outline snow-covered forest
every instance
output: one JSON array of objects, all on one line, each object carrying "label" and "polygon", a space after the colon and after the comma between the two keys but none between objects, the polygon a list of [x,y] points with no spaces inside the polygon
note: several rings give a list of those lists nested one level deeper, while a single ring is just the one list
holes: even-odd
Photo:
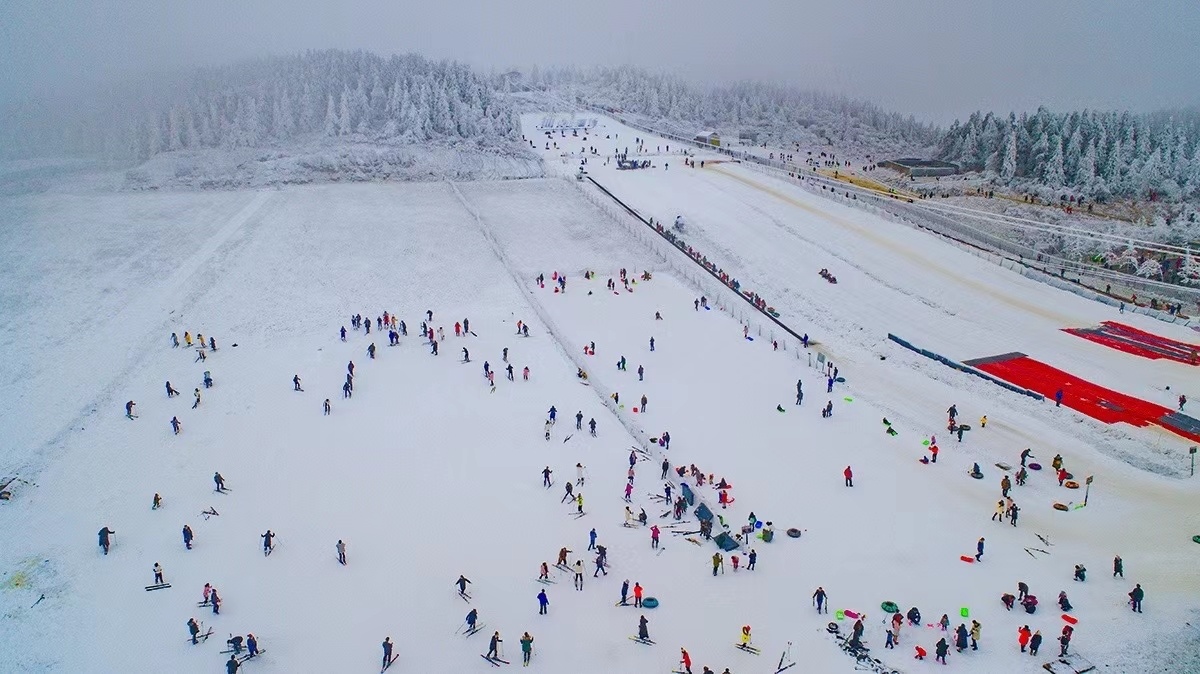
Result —
[{"label": "snow-covered forest", "polygon": [[366,51],[322,50],[284,57],[267,58],[200,70],[184,76],[167,76],[111,89],[79,105],[61,105],[62,101],[44,100],[27,103],[10,112],[2,144],[8,156],[100,156],[111,159],[147,159],[164,152],[208,148],[251,148],[316,136],[335,137],[358,141],[397,141],[466,140],[491,143],[519,138],[518,124],[505,97],[498,94],[491,80],[456,62],[432,61],[417,55],[383,57]]},{"label": "snow-covered forest", "polygon": [[1115,198],[1175,202],[1200,199],[1200,115],[1193,111],[1146,114],[1119,112],[1075,111],[1055,114],[1041,107],[1033,114],[999,116],[993,113],[974,113],[964,122],[955,122],[940,140],[937,157],[961,165],[965,170],[986,172],[1005,184],[1039,186],[1053,190],[1064,190],[1099,201]]},{"label": "snow-covered forest", "polygon": [[576,97],[596,105],[615,108],[647,118],[659,127],[689,136],[702,128],[714,128],[737,135],[741,131],[759,132],[759,140],[788,145],[796,142],[861,148],[866,152],[928,152],[940,141],[942,130],[909,116],[885,111],[873,104],[833,94],[806,90],[784,85],[748,81],[716,85],[697,84],[681,78],[628,66],[613,68],[532,70],[523,84],[532,89],[549,89],[567,97]]}]

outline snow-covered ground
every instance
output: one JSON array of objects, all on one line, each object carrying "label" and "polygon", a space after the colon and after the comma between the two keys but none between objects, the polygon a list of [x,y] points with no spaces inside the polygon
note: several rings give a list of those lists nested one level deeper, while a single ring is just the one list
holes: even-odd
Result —
[{"label": "snow-covered ground", "polygon": [[[533,668],[549,672],[669,672],[686,646],[696,671],[769,672],[789,643],[799,671],[851,671],[855,663],[838,649],[810,601],[818,584],[830,593],[832,608],[865,612],[867,645],[892,668],[910,673],[937,665],[911,660],[914,643],[932,651],[937,629],[905,627],[897,651],[883,650],[882,601],[919,607],[927,624],[965,608],[984,625],[980,651],[949,658],[980,672],[1040,672],[1062,624],[1053,597],[1067,589],[1080,622],[1072,647],[1111,671],[1195,671],[1197,574],[1197,484],[1133,467],[1179,473],[1181,442],[1146,429],[1112,429],[930,363],[883,340],[888,330],[957,359],[1020,350],[1082,376],[1149,399],[1159,384],[1189,385],[1188,372],[1105,349],[1057,330],[1110,317],[1104,308],[1012,275],[909,230],[726,165],[692,171],[672,157],[670,169],[619,173],[591,159],[592,175],[647,215],[688,218],[688,239],[820,342],[847,380],[830,394],[795,344],[743,339],[743,326],[723,309],[697,310],[682,255],[658,256],[566,180],[293,187],[261,191],[17,197],[3,201],[0,289],[7,322],[0,336],[0,377],[9,393],[0,472],[26,478],[1,505],[0,652],[11,671],[220,672],[226,635],[254,632],[265,652],[245,672],[374,671],[385,635],[398,644],[394,672],[488,671],[485,639],[499,629],[514,667],[522,631],[535,636]],[[667,429],[672,448],[637,464],[632,506],[660,525],[661,458],[728,479],[735,502],[723,512],[711,487],[696,490],[736,530],[750,515],[775,522],[775,542],[753,541],[759,568],[712,576],[712,543],[696,546],[664,529],[662,554],[651,549],[648,531],[621,527],[629,453]],[[1002,471],[1026,445],[1045,463],[1058,451],[1077,475],[1097,475],[1089,507],[1061,514],[1049,506],[1073,498],[1043,471],[1012,493],[1022,510],[1018,527],[989,521]],[[992,421],[959,445],[942,436],[938,463],[917,462],[952,402],[971,420],[986,413]],[[354,311],[373,319],[387,309],[405,321],[410,335],[393,348],[383,333],[336,335]],[[566,545],[589,569],[581,593],[559,572],[554,585],[537,584],[537,567]],[[577,462],[586,465],[585,517],[572,519],[561,490]],[[997,599],[1026,581],[1043,602],[1036,615],[1006,612]],[[622,579],[640,583],[662,604],[653,611],[614,606]],[[168,338],[186,330],[216,337],[218,349],[203,362]],[[593,526],[609,551],[610,575],[593,580],[587,533]],[[1043,658],[1019,654],[1014,631],[1024,623],[1044,633]],[[435,358],[416,333],[428,309],[447,334]],[[604,287],[620,268],[654,276],[614,295]],[[218,639],[192,647],[183,623],[195,615]],[[225,599],[219,617],[195,604],[206,581]],[[1146,614],[1131,614],[1123,600],[1135,582],[1147,588]],[[468,608],[479,608],[484,634],[456,636]],[[164,565],[171,589],[143,593],[155,561]],[[577,164],[539,146],[549,170],[573,174]],[[194,410],[191,393],[207,369],[216,382]],[[655,647],[628,641],[644,612]],[[732,647],[748,623],[761,657]],[[576,410],[598,422],[598,438],[574,429]],[[472,580],[470,607],[451,586],[460,572]],[[353,399],[339,395],[349,360],[356,364]],[[117,531],[107,557],[94,544],[104,525]],[[1122,319],[1160,334],[1184,338],[1158,322]],[[982,563],[965,564],[980,535],[988,539]],[[1126,579],[1108,578],[1114,554],[1125,559]],[[259,534],[276,532],[276,551],[264,558]],[[559,411],[550,442],[542,438],[549,406]],[[1069,582],[1077,562],[1093,571],[1085,584]],[[232,492],[213,493],[212,472],[220,470]],[[535,595],[546,587],[550,615],[538,616]],[[482,378],[483,361],[498,371],[494,393]],[[517,381],[506,381],[501,354],[507,346]],[[455,338],[453,325],[465,317],[476,335]],[[333,544],[346,541],[349,566],[337,565]],[[193,551],[181,544],[184,523],[197,533]],[[555,270],[568,276],[567,292],[553,293]],[[815,276],[821,266],[838,274],[837,287]],[[979,482],[964,475],[974,461],[987,473]],[[796,379],[804,381],[804,405],[793,405]],[[127,400],[137,401],[137,420],[122,416]],[[554,486],[543,489],[541,470],[554,470]],[[516,337],[517,320],[530,324],[530,338]],[[826,399],[836,404],[832,419],[818,413]],[[854,488],[843,486],[845,466],[854,467]],[[167,379],[183,395],[166,398]],[[900,434],[883,433],[885,415]]]}]

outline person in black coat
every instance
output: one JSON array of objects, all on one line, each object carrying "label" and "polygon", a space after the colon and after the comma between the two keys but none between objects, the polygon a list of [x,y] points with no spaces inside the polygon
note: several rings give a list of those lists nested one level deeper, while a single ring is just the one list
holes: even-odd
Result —
[{"label": "person in black coat", "polygon": [[948,652],[949,646],[945,638],[941,638],[935,646],[936,660],[942,662],[942,664],[946,664],[946,656]]}]

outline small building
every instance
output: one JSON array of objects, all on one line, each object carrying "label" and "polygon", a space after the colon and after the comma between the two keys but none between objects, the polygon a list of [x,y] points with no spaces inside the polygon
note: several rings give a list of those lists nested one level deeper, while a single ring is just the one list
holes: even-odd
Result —
[{"label": "small building", "polygon": [[738,139],[744,143],[757,144],[758,140],[758,132],[753,130],[739,130]]},{"label": "small building", "polygon": [[706,131],[698,134],[694,137],[694,141],[701,143],[717,147],[720,147],[720,139],[718,134],[714,131]]},{"label": "small building", "polygon": [[960,167],[954,164],[937,160],[914,158],[898,158],[900,159],[889,160],[878,162],[879,166],[895,170],[912,177],[936,177],[954,175],[960,171]]}]

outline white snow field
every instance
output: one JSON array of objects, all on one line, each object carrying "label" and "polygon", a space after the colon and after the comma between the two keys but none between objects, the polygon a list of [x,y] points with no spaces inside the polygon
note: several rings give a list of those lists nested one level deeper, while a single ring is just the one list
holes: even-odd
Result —
[{"label": "white snow field", "polygon": [[[7,319],[0,335],[0,378],[7,391],[0,475],[22,477],[0,508],[0,672],[221,672],[227,636],[254,632],[263,651],[243,672],[373,672],[385,635],[397,643],[393,672],[487,672],[486,639],[499,629],[511,668],[519,665],[521,632],[535,636],[532,669],[556,673],[671,672],[687,647],[695,672],[772,673],[789,644],[795,672],[854,672],[855,663],[824,630],[840,608],[867,613],[865,641],[890,671],[930,670],[937,628],[905,627],[897,650],[884,650],[883,601],[919,607],[925,621],[982,622],[980,651],[949,655],[950,666],[981,672],[1036,672],[1058,652],[1058,590],[1068,591],[1079,623],[1071,648],[1107,671],[1197,672],[1200,510],[1194,480],[1178,479],[1185,443],[1158,430],[1110,427],[934,364],[883,340],[889,331],[957,359],[1020,350],[1074,373],[1147,398],[1158,384],[1194,385],[1187,372],[1057,333],[1063,322],[1113,318],[1103,308],[1010,274],[898,225],[727,165],[691,172],[674,156],[669,171],[617,172],[592,159],[588,171],[636,208],[666,222],[684,213],[690,242],[779,308],[785,322],[809,333],[847,378],[832,393],[790,336],[772,350],[770,328],[729,292],[697,286],[695,265],[609,212],[595,189],[572,178],[488,183],[312,186],[260,191],[13,197],[0,202],[0,304]],[[632,506],[663,526],[659,461],[695,466],[733,484],[725,511],[708,485],[695,490],[736,532],[750,515],[775,523],[775,541],[752,540],[759,568],[712,575],[713,543],[696,546],[665,528],[658,553],[644,528],[622,528],[629,453],[667,429],[673,444],[637,464]],[[1026,446],[1044,463],[1060,452],[1075,475],[1097,476],[1087,508],[1058,513],[1051,503],[1081,500],[1042,471],[1012,493],[1022,511],[1017,527],[990,521],[1002,470]],[[938,463],[917,462],[952,402],[969,421],[992,419],[958,445],[941,432]],[[538,565],[565,546],[588,567],[583,592],[557,571],[553,585],[537,584]],[[350,330],[351,313],[373,319],[387,310],[406,322],[409,335],[390,348],[385,333]],[[585,516],[575,520],[561,498],[577,462],[586,465]],[[1036,614],[1006,612],[998,599],[1025,580],[1042,602]],[[616,606],[622,579],[641,583],[662,604],[653,610]],[[218,349],[197,363],[195,349],[171,348],[169,334],[215,336]],[[609,576],[593,579],[587,532],[594,526],[610,555]],[[446,333],[435,358],[417,332],[428,309]],[[1046,636],[1038,658],[1018,652],[1015,634],[1026,623]],[[654,276],[614,295],[604,286],[621,268]],[[219,616],[196,604],[207,581],[224,599]],[[192,647],[184,623],[195,615],[215,638]],[[1136,582],[1146,589],[1145,614],[1131,613],[1124,598]],[[457,635],[471,606],[479,609],[482,635]],[[810,597],[818,585],[829,591],[832,612],[817,616]],[[1185,340],[1163,324],[1126,315],[1123,322]],[[192,392],[207,369],[216,382],[194,410]],[[146,593],[156,561],[174,587]],[[548,168],[573,174],[578,161],[549,152]],[[748,623],[761,656],[732,646]],[[656,646],[631,642],[643,613]],[[472,580],[469,606],[451,585],[460,572]],[[107,557],[96,546],[97,529],[117,531]],[[341,399],[349,360],[356,364],[353,399]],[[964,564],[981,536],[987,537],[983,561]],[[542,437],[549,406],[559,411],[549,442]],[[482,377],[485,359],[498,371],[494,393]],[[272,555],[263,556],[260,533],[278,534]],[[1115,554],[1125,559],[1125,579],[1109,578]],[[220,470],[232,492],[214,493],[212,472]],[[507,382],[500,353],[507,346],[516,377]],[[550,614],[538,616],[536,594],[547,588]],[[453,325],[465,317],[475,335],[455,338]],[[1084,584],[1070,581],[1078,562],[1093,572]],[[553,272],[567,274],[566,293],[553,293]],[[197,534],[192,551],[181,544],[184,523]],[[337,540],[347,542],[347,567],[334,559]],[[837,287],[815,276],[821,266],[839,275]],[[805,404],[794,406],[795,380],[804,380]],[[974,461],[986,472],[978,482],[965,474]],[[912,659],[914,643],[931,652],[923,663]],[[127,400],[137,401],[136,420],[122,415]],[[818,414],[826,399],[836,404],[832,419]],[[555,472],[552,488],[541,487],[546,465]],[[517,320],[530,324],[530,338],[516,336]],[[693,309],[702,292],[715,309]],[[884,434],[885,415],[900,434]],[[167,379],[182,395],[166,398]]]}]

